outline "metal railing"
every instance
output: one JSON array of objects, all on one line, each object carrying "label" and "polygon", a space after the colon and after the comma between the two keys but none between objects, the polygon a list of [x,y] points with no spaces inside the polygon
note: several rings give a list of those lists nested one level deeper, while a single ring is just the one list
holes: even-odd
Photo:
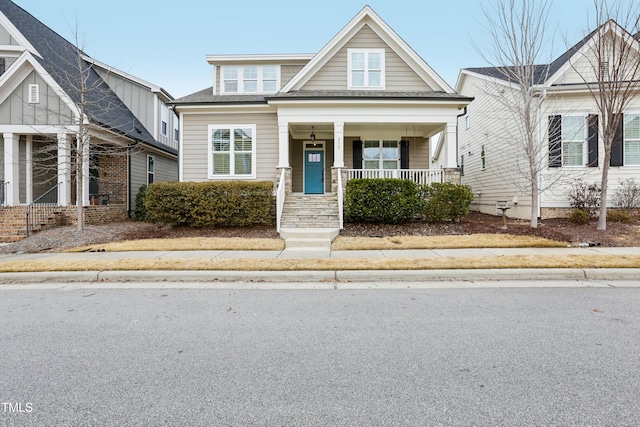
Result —
[{"label": "metal railing", "polygon": [[276,208],[277,232],[280,232],[281,220],[283,210],[286,196],[286,170],[282,169],[278,184],[276,195]]},{"label": "metal railing", "polygon": [[47,222],[55,211],[58,206],[58,190],[61,183],[58,183],[53,187],[36,199],[26,207],[26,237],[29,237],[31,231],[32,231],[38,226],[46,225]]},{"label": "metal railing", "polygon": [[10,182],[0,181],[0,204],[1,202],[0,208],[3,208],[7,207],[8,203],[7,196],[6,198],[7,192],[7,187],[9,183]]},{"label": "metal railing", "polygon": [[126,203],[126,184],[120,183],[113,183],[97,181],[90,181],[89,196],[90,204],[95,205],[122,204]]},{"label": "metal railing", "polygon": [[441,169],[346,169],[347,177],[347,181],[351,179],[366,178],[393,178],[410,180],[422,185],[427,185],[436,182],[442,183],[444,178],[444,171]]}]

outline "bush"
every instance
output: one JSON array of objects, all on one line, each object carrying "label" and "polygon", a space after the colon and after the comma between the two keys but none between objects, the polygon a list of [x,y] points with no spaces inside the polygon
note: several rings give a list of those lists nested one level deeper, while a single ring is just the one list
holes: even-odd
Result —
[{"label": "bush", "polygon": [[613,222],[617,222],[628,223],[633,221],[633,217],[629,211],[625,209],[614,209],[607,211],[607,221]]},{"label": "bush", "polygon": [[569,195],[570,204],[572,208],[584,211],[591,217],[595,216],[600,206],[601,200],[601,185],[597,183],[588,184],[583,182],[580,182],[573,185]]},{"label": "bush", "polygon": [[441,222],[445,220],[459,221],[461,217],[468,214],[470,210],[470,206],[473,199],[473,193],[469,186],[465,185],[449,183],[434,183],[423,187],[424,206],[423,211],[426,220],[430,222]]},{"label": "bush", "polygon": [[570,216],[569,217],[569,221],[576,224],[587,224],[589,223],[591,218],[589,212],[586,211],[586,210],[574,208],[571,212]]},{"label": "bush", "polygon": [[626,211],[630,211],[636,209],[640,206],[640,185],[638,185],[632,177],[628,179],[620,182],[618,189],[614,192],[613,198],[614,206],[622,209]]},{"label": "bush", "polygon": [[147,191],[147,185],[145,184],[140,187],[137,194],[135,199],[134,220],[137,221],[147,221],[147,213],[146,208],[144,203]]},{"label": "bush", "polygon": [[354,179],[348,181],[346,186],[345,217],[349,222],[374,222],[391,224],[406,223],[421,213],[422,203],[419,186],[414,181],[397,179]]},{"label": "bush", "polygon": [[161,182],[155,183],[148,188],[145,203],[148,221],[161,222],[176,226],[204,227],[209,226],[246,226],[256,224],[273,224],[271,209],[273,202],[273,184],[269,182],[258,182],[231,181],[223,182],[182,183],[178,182]]}]

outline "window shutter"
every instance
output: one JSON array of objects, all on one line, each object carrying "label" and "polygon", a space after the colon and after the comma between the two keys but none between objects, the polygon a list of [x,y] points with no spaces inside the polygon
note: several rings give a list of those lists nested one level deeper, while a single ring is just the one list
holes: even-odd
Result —
[{"label": "window shutter", "polygon": [[587,117],[588,133],[588,167],[598,167],[598,115],[590,115]]},{"label": "window shutter", "polygon": [[618,124],[616,129],[614,137],[611,148],[610,166],[614,167],[619,166],[623,166],[623,134],[624,118],[621,113]]},{"label": "window shutter", "polygon": [[558,115],[549,116],[549,167],[561,167],[562,163],[561,155],[562,127],[562,116]]},{"label": "window shutter", "polygon": [[403,140],[401,141],[400,142],[400,168],[403,169],[409,169],[409,141],[407,140]]},{"label": "window shutter", "polygon": [[363,153],[362,149],[363,151],[362,141],[360,140],[354,140],[353,143],[353,169],[362,169]]}]

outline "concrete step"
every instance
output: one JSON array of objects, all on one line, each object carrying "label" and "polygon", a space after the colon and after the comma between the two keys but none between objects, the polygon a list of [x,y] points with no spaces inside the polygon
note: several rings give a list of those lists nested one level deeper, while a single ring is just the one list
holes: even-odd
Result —
[{"label": "concrete step", "polygon": [[285,240],[286,249],[296,248],[305,249],[329,249],[332,241],[339,233],[339,228],[281,228],[280,233],[281,237]]}]

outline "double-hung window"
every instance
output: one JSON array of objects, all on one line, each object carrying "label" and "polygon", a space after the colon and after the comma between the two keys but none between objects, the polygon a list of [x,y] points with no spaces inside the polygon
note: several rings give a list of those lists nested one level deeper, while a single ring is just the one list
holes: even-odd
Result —
[{"label": "double-hung window", "polygon": [[398,141],[392,140],[365,140],[363,148],[363,165],[364,169],[398,169],[399,165],[399,146]]},{"label": "double-hung window", "polygon": [[348,49],[348,73],[349,89],[374,89],[381,90],[385,88],[385,54],[384,49]]},{"label": "double-hung window", "polygon": [[640,114],[624,114],[624,160],[623,164],[625,165],[640,166]]},{"label": "double-hung window", "polygon": [[562,116],[562,166],[585,166],[585,159],[586,121],[584,116]]},{"label": "double-hung window", "polygon": [[241,177],[246,178],[255,178],[256,130],[256,125],[209,125],[209,132],[210,143],[209,154],[209,178]]},{"label": "double-hung window", "polygon": [[245,65],[243,66],[222,66],[222,72],[221,93],[229,94],[274,93],[278,91],[279,73],[279,65]]},{"label": "double-hung window", "polygon": [[155,173],[155,157],[151,155],[147,155],[147,185],[150,185],[154,183]]}]

